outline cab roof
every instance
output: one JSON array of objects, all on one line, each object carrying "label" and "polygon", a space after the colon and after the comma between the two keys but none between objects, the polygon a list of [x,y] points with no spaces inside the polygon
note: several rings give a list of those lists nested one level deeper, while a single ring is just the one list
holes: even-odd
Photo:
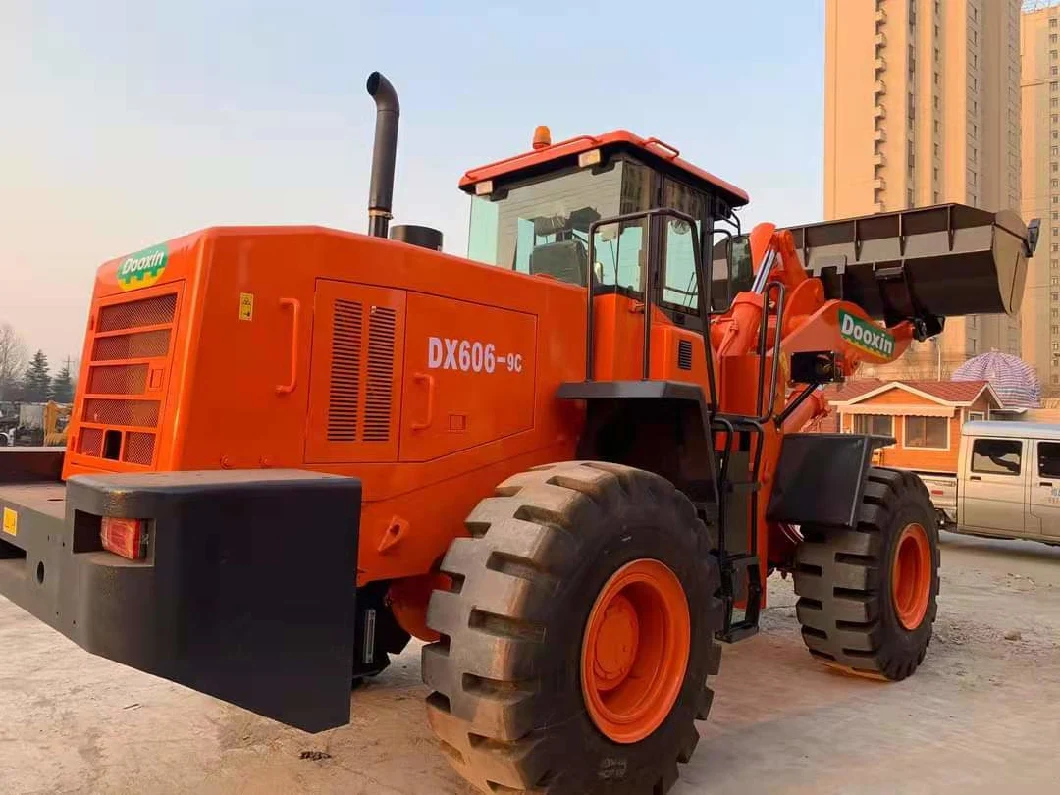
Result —
[{"label": "cab roof", "polygon": [[655,137],[644,138],[625,130],[618,130],[600,135],[581,135],[497,161],[468,171],[460,180],[459,188],[472,193],[476,184],[501,178],[529,176],[552,169],[556,161],[565,160],[576,162],[579,154],[598,148],[608,151],[623,150],[630,151],[651,166],[700,183],[706,183],[723,194],[732,208],[746,205],[750,199],[745,191],[682,159],[678,149]]}]

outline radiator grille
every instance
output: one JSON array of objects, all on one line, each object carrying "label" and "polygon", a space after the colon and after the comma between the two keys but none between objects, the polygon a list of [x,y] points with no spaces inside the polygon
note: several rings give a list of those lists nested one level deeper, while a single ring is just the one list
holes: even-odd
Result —
[{"label": "radiator grille", "polygon": [[122,456],[122,461],[148,466],[152,463],[155,440],[154,433],[136,432],[127,432],[125,440],[125,444]]},{"label": "radiator grille", "polygon": [[175,293],[170,293],[153,297],[102,307],[98,315],[97,332],[106,332],[146,326],[165,325],[173,322],[175,315],[177,297]]},{"label": "radiator grille", "polygon": [[678,368],[684,370],[692,370],[692,345],[690,341],[686,340],[680,340],[678,346],[678,356],[677,358]]},{"label": "radiator grille", "polygon": [[366,393],[363,441],[382,442],[389,440],[393,399],[393,378],[396,323],[396,310],[385,307],[372,307],[369,322]]},{"label": "radiator grille", "polygon": [[171,333],[168,329],[140,332],[97,338],[93,344],[92,361],[110,361],[126,359],[164,357],[168,352]]},{"label": "radiator grille", "polygon": [[362,303],[337,298],[334,305],[332,347],[327,437],[329,441],[346,442],[356,442],[358,413],[360,406],[361,354],[363,315]]},{"label": "radiator grille", "polygon": [[145,391],[147,382],[148,364],[142,364],[96,366],[92,366],[89,372],[87,393],[99,395],[140,395]]},{"label": "radiator grille", "polygon": [[85,386],[79,407],[76,452],[81,455],[117,461],[143,467],[152,467],[158,442],[157,432],[161,419],[163,390],[168,379],[169,361],[180,300],[179,290],[144,297],[138,296],[99,307],[95,314]]},{"label": "radiator grille", "polygon": [[94,398],[89,398],[84,401],[82,421],[97,424],[142,427],[157,427],[159,413],[159,401],[149,400]]}]

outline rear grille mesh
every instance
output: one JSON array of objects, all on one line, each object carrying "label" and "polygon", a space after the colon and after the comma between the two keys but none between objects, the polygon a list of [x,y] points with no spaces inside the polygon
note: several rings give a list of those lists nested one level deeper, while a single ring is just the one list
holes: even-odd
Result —
[{"label": "rear grille mesh", "polygon": [[180,299],[178,290],[144,297],[136,296],[99,307],[94,318],[85,388],[79,409],[76,450],[78,454],[145,467],[154,465],[164,391],[171,363],[169,359]]},{"label": "rear grille mesh", "polygon": [[139,327],[170,324],[174,321],[176,306],[176,292],[148,298],[101,307],[98,317],[97,332],[107,332]]},{"label": "rear grille mesh", "polygon": [[167,356],[171,332],[167,329],[147,332],[141,332],[98,338],[93,342],[92,361],[109,361],[138,358],[151,358]]},{"label": "rear grille mesh", "polygon": [[389,441],[390,432],[393,391],[394,352],[397,312],[392,308],[373,306],[369,320],[369,328],[366,395],[363,440],[374,442]]},{"label": "rear grille mesh", "polygon": [[327,437],[329,441],[344,442],[356,442],[358,413],[360,405],[361,352],[363,313],[362,303],[337,298],[334,306],[332,348]]},{"label": "rear grille mesh", "polygon": [[149,400],[94,398],[86,398],[81,421],[98,424],[140,427],[154,427],[158,425],[159,411],[159,401]]},{"label": "rear grille mesh", "polygon": [[153,457],[155,437],[154,433],[134,432],[129,432],[126,436],[124,449],[122,455],[122,460],[126,462],[144,465],[151,465]]},{"label": "rear grille mesh", "polygon": [[81,431],[78,447],[78,452],[86,455],[97,456],[101,456],[104,431],[97,428],[86,428]]},{"label": "rear grille mesh", "polygon": [[89,372],[87,394],[119,395],[140,395],[145,391],[147,382],[148,364],[141,363],[126,365],[92,366]]}]

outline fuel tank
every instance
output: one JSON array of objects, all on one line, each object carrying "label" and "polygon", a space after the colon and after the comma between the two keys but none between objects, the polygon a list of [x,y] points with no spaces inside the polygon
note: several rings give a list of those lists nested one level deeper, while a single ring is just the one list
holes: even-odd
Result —
[{"label": "fuel tank", "polygon": [[1028,263],[1037,240],[1038,220],[1027,225],[1014,211],[991,212],[959,204],[948,204],[791,227],[799,257],[809,272],[823,280],[826,297],[852,301],[865,309],[870,315],[891,325],[905,319],[985,314],[1016,314],[1022,303]]}]

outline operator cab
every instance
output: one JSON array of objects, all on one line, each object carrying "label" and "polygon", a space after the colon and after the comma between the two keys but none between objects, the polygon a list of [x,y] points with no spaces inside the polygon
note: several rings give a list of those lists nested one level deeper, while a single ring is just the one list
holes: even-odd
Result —
[{"label": "operator cab", "polygon": [[[660,290],[654,296],[660,308],[681,325],[699,325],[692,319],[699,314],[692,225],[676,217],[642,217],[598,225],[590,247],[590,229],[595,222],[666,207],[694,219],[700,252],[723,252],[723,259],[715,264],[713,308],[726,307],[733,277],[751,268],[749,252],[734,211],[750,201],[746,192],[681,159],[677,149],[655,138],[643,138],[622,130],[598,136],[583,135],[553,144],[547,128],[537,128],[532,151],[466,172],[459,187],[472,195],[467,258],[530,275],[543,275],[580,287],[588,286],[591,266],[594,291],[641,295],[650,257],[661,264]],[[650,236],[647,227],[658,222]]]},{"label": "operator cab", "polygon": [[[472,195],[467,258],[534,276],[551,277],[587,291],[585,381],[560,385],[558,397],[587,401],[587,417],[578,457],[622,462],[657,472],[694,498],[701,515],[727,530],[719,538],[719,562],[726,582],[725,617],[721,637],[729,641],[757,631],[763,576],[752,527],[757,527],[758,500],[753,489],[718,499],[718,483],[725,481],[725,466],[753,475],[745,484],[757,483],[764,433],[759,410],[746,416],[716,413],[718,395],[707,314],[727,309],[732,293],[752,281],[750,251],[734,211],[750,201],[745,192],[681,159],[677,149],[661,141],[620,131],[550,144],[547,130],[539,128],[532,151],[466,173],[459,186]],[[662,464],[652,451],[679,428],[675,445],[686,453]],[[766,378],[760,373],[758,390],[744,390],[747,407],[764,402]],[[766,362],[764,334],[755,361]],[[710,426],[703,428],[703,409],[710,411]],[[647,396],[655,398],[646,409],[638,398]],[[731,361],[717,372],[723,377],[733,367]]]}]

